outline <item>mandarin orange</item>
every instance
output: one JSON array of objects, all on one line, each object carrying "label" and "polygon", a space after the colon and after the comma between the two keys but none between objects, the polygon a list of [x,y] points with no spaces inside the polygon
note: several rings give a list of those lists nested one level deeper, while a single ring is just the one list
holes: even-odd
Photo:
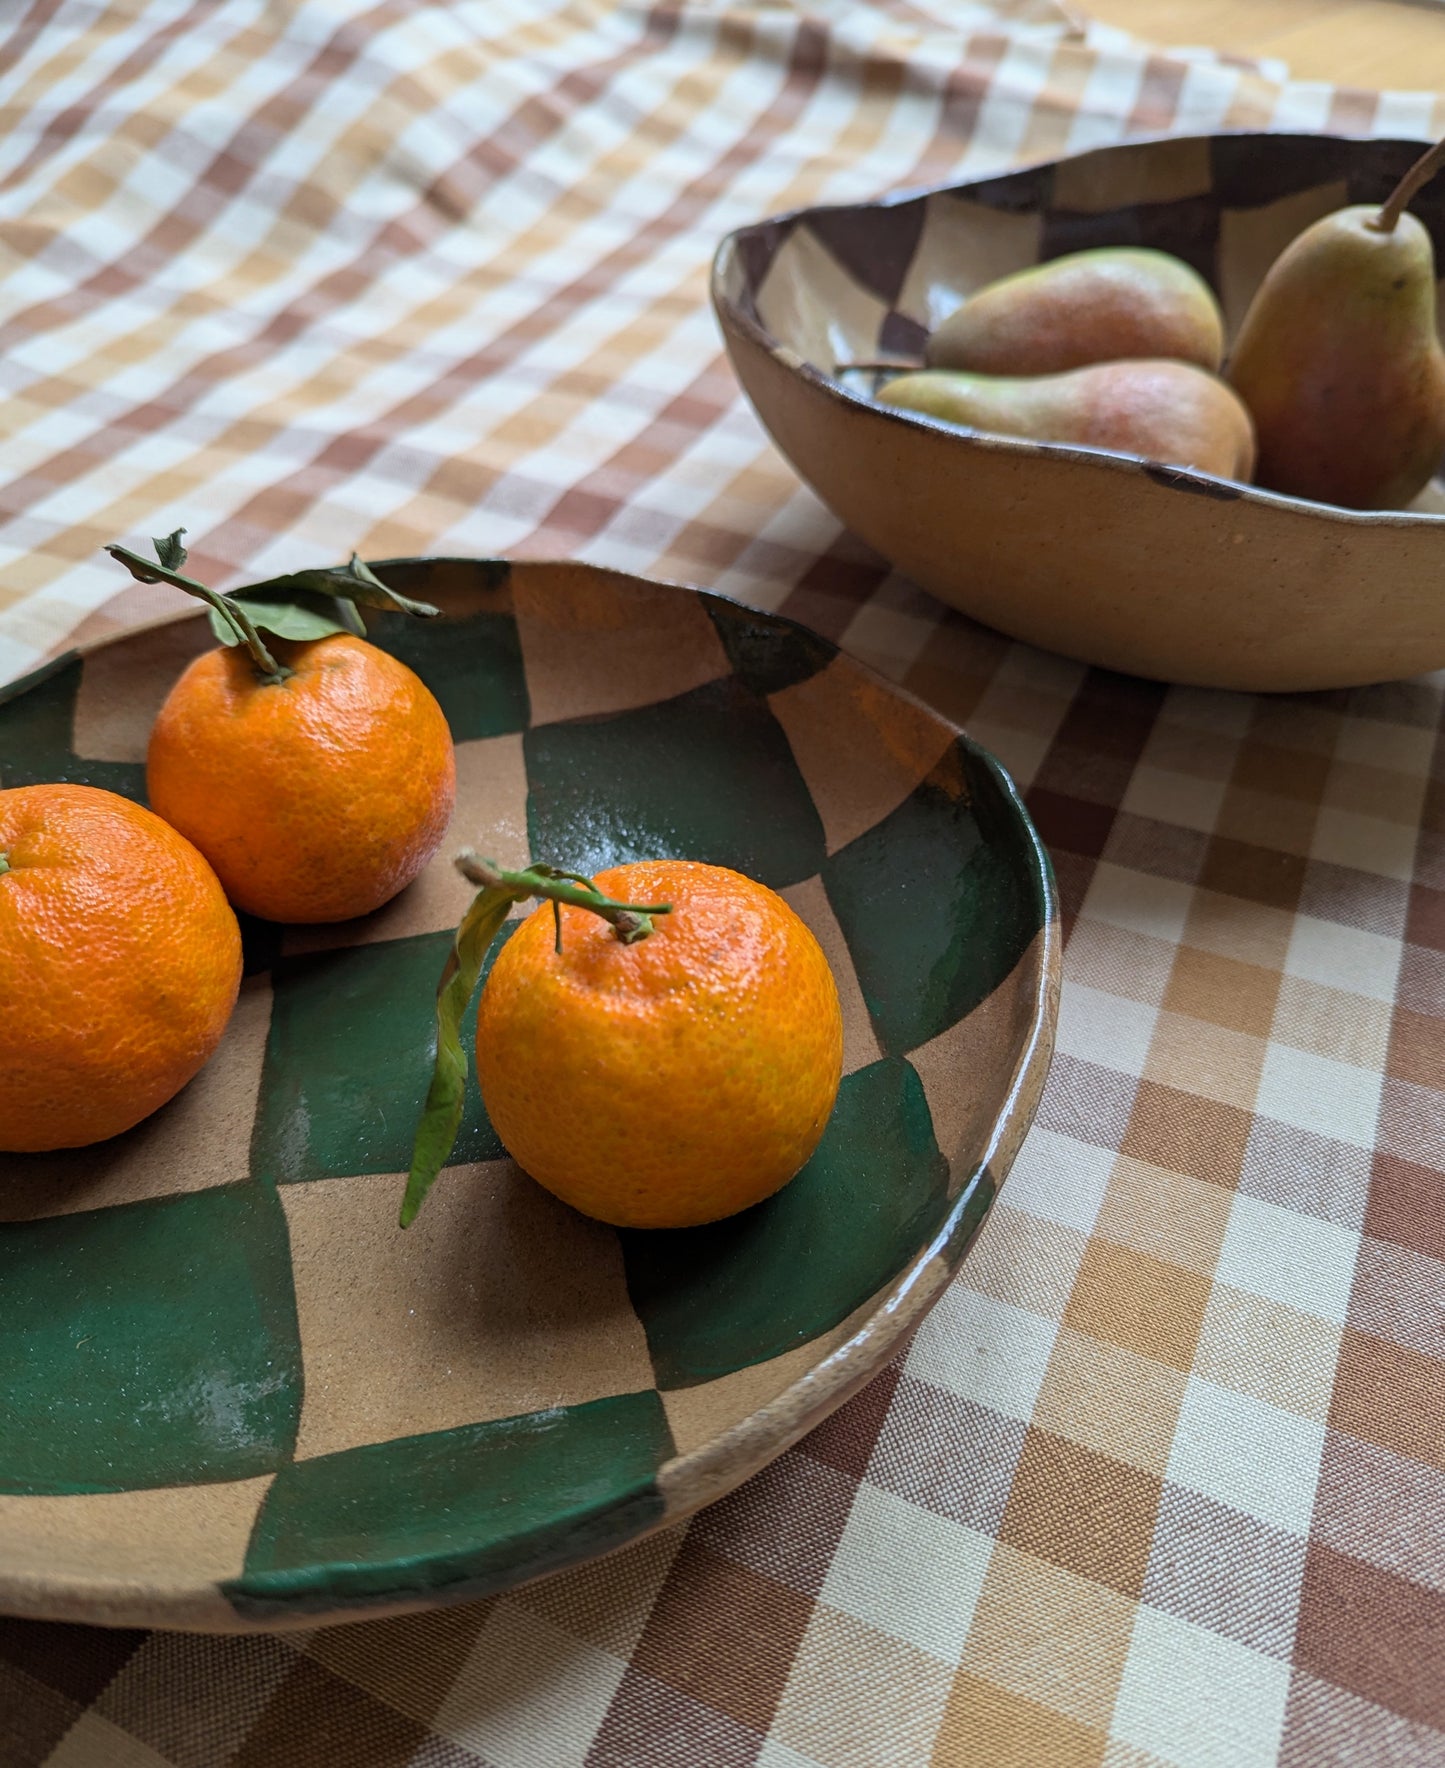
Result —
[{"label": "mandarin orange", "polygon": [[410,883],[433,856],[445,833],[455,800],[455,759],[448,723],[434,696],[410,668],[377,647],[344,632],[305,642],[272,639],[271,648],[285,672],[281,679],[260,676],[244,645],[214,649],[194,660],[173,687],[152,729],[147,760],[147,787],[152,806],[206,854],[235,906],[273,921],[312,923],[342,920],[370,913]]},{"label": "mandarin orange", "polygon": [[82,785],[53,784],[0,790],[0,1024],[0,1149],[20,1153],[83,1146],[123,1132],[165,1103],[199,1071],[220,1042],[237,998],[243,964],[238,924],[214,873],[197,849],[151,811],[113,793]]},{"label": "mandarin orange", "polygon": [[478,1005],[477,1068],[484,1104],[503,1143],[522,1169],[579,1211],[618,1226],[679,1228],[721,1219],[768,1197],[793,1178],[815,1149],[831,1113],[842,1073],[842,1019],[837,990],[825,956],[809,929],[780,896],[733,870],[684,860],[623,865],[598,875],[596,887],[621,901],[671,904],[645,935],[626,942],[609,922],[583,907],[560,907],[560,953],[554,948],[554,906],[546,901],[522,923],[497,956]]}]

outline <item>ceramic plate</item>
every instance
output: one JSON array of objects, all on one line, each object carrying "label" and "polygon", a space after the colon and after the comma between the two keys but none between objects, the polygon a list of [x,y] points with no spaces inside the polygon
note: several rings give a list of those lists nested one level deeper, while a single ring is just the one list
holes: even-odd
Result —
[{"label": "ceramic plate", "polygon": [[[34,1616],[218,1630],[283,1626],[475,1596],[611,1550],[715,1500],[789,1445],[878,1370],[940,1293],[971,1243],[1032,1115],[1048,1060],[1057,990],[1056,910],[1046,855],[1005,773],[956,729],[803,629],[714,596],[579,566],[436,560],[377,564],[387,582],[445,608],[435,623],[381,616],[372,635],[419,671],[446,709],[458,747],[458,810],[447,846],[412,888],[368,920],[317,930],[246,924],[248,972],[238,1011],[216,1059],[170,1107],[114,1142],[77,1152],[0,1159],[0,1609]],[[802,1174],[771,1201],[720,1225],[676,1233],[619,1232],[577,1216],[511,1166],[473,1093],[454,1158],[411,1231],[395,1227],[410,1139],[429,1073],[433,987],[469,892],[448,861],[463,841],[512,866],[536,856],[588,872],[628,859],[677,854],[736,867],[781,891],[817,933],[834,967],[846,1013],[845,1080],[823,1144]],[[48,666],[0,695],[0,785],[73,779],[140,797],[147,728],[178,669],[211,640],[199,616],[157,626]]]}]

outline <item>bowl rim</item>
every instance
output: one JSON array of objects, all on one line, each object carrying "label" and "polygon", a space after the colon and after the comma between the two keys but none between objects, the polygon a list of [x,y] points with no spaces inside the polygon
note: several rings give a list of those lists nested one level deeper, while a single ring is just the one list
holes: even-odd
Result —
[{"label": "bowl rim", "polygon": [[1007,436],[941,420],[923,413],[879,404],[823,371],[781,341],[726,293],[723,280],[743,241],[773,227],[806,223],[812,216],[889,209],[939,196],[959,195],[1002,178],[1055,168],[1091,157],[1158,146],[1231,140],[1398,145],[1422,151],[1433,143],[1407,137],[1244,129],[1191,134],[1151,133],[1086,149],[1079,153],[1021,161],[960,181],[910,187],[851,203],[803,205],[746,223],[723,236],[714,253],[709,272],[709,296],[724,333],[735,331],[813,389],[852,411],[865,411],[888,422],[923,427],[965,446],[1003,455],[1034,456],[1093,465],[1107,470],[1145,477],[1163,485],[1223,501],[1276,509],[1356,528],[1431,528],[1445,525],[1445,511],[1359,510],[1271,491],[1251,483],[1116,450]]},{"label": "bowl rim", "polygon": [[[582,570],[635,584],[715,598],[757,617],[822,641],[871,682],[954,733],[992,774],[1025,841],[1029,869],[1045,912],[1024,958],[1036,971],[1027,1028],[1013,1066],[1004,1103],[994,1117],[986,1140],[933,1235],[889,1280],[850,1335],[771,1398],[710,1440],[664,1463],[656,1484],[665,1502],[661,1516],[603,1552],[579,1554],[572,1567],[626,1550],[718,1501],[778,1457],[877,1375],[950,1284],[985,1220],[1036,1113],[1054,1050],[1062,975],[1062,931],[1057,887],[1048,851],[1013,779],[998,758],[940,710],[799,621],[701,585],[563,557],[516,559],[440,553],[368,560],[374,570],[405,565],[460,565],[517,571]],[[120,1578],[49,1578],[43,1573],[14,1573],[0,1563],[0,1613],[26,1619],[181,1629],[204,1633],[284,1632],[411,1613],[509,1590],[568,1568],[551,1568],[494,1583],[474,1580],[415,1592],[399,1577],[397,1591],[360,1602],[326,1596],[286,1602],[284,1611],[268,1615],[234,1609],[215,1580],[169,1585],[158,1595]],[[21,695],[77,659],[204,616],[204,607],[181,608],[74,645],[9,682],[0,683],[0,703]]]}]

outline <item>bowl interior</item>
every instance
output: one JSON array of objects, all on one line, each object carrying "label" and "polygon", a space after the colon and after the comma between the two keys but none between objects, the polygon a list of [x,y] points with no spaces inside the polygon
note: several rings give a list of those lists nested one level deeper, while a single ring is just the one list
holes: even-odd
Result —
[{"label": "bowl interior", "polygon": [[[719,598],[579,566],[404,560],[377,566],[387,581],[446,610],[433,624],[379,616],[373,636],[416,668],[441,700],[458,743],[459,809],[445,848],[413,887],[366,921],[318,929],[246,924],[247,978],[236,1019],[212,1065],[170,1106],[113,1143],[49,1156],[0,1156],[0,1416],[0,1607],[35,1614],[192,1626],[265,1625],[492,1589],[621,1544],[735,1485],[875,1370],[964,1253],[1031,1114],[1047,1056],[1057,960],[1048,864],[1006,775],[958,731],[802,629]],[[473,1090],[455,1157],[411,1231],[395,1227],[411,1135],[429,1071],[433,990],[469,892],[449,862],[463,840],[511,866],[536,856],[589,873],[627,859],[675,854],[733,866],[782,891],[823,942],[845,1002],[845,1080],[825,1141],[801,1176],[774,1199],[729,1222],[683,1233],[620,1233],[573,1214],[511,1166]],[[211,640],[198,617],[164,625],[49,667],[0,696],[0,786],[71,778],[141,797],[146,731],[180,666]]]},{"label": "bowl interior", "polygon": [[[835,365],[885,354],[914,355],[931,329],[975,290],[1004,274],[1081,249],[1111,245],[1149,245],[1191,263],[1216,289],[1231,338],[1274,257],[1306,226],[1341,205],[1382,201],[1425,143],[1312,136],[1245,134],[1156,140],[1100,149],[1076,157],[917,196],[801,212],[741,231],[719,261],[719,295],[808,366],[866,396],[874,380],[861,372],[837,375]],[[1432,234],[1438,263],[1445,264],[1445,177],[1421,191],[1411,208]],[[1412,507],[1423,512],[1445,511],[1445,489],[1438,477]]]}]

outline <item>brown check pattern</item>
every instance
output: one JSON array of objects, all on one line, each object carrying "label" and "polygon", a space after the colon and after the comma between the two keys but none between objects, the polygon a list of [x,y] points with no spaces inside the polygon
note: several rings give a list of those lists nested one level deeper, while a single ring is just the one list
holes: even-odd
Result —
[{"label": "brown check pattern", "polygon": [[841,532],[767,445],[727,370],[705,299],[708,257],[725,231],[777,210],[948,180],[1142,134],[1269,127],[1428,138],[1445,124],[1432,96],[1334,91],[1205,54],[1164,56],[1039,0],[815,0],[814,5],[586,0],[303,0],[285,9],[236,0],[16,0],[0,49],[0,679],[85,636],[168,610],[169,591],[117,588],[99,545],[188,525],[197,567],[222,585],[344,553],[566,555],[701,583],[807,621],[963,723],[1015,772],[1055,858],[1069,935],[1057,1058],[1037,1124],[964,1272],[890,1371],[757,1479],[680,1530],[488,1603],[279,1637],[215,1638],[0,1621],[0,1761],[15,1768],[732,1768],[1239,1768],[1445,1764],[1445,678],[1276,701],[1118,679],[1009,642],[939,607]]}]

